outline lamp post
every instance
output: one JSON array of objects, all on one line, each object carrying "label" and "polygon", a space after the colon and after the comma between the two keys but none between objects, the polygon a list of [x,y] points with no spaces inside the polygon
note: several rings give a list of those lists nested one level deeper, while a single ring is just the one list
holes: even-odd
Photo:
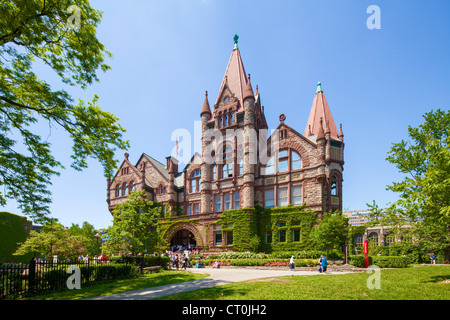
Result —
[{"label": "lamp post", "polygon": [[100,239],[101,235],[98,231],[97,234],[95,236],[97,239],[97,258],[99,254],[99,245],[98,241],[99,243],[99,237]]}]

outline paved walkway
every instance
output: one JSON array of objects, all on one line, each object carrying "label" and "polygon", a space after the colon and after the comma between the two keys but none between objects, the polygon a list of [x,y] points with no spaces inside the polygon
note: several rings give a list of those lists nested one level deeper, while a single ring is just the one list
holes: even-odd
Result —
[{"label": "paved walkway", "polygon": [[[302,271],[298,269],[291,271],[287,269],[283,270],[260,270],[240,268],[225,268],[217,269],[207,268],[197,269],[193,268],[187,271],[198,273],[206,273],[211,275],[209,277],[197,280],[179,283],[144,289],[128,292],[92,298],[87,300],[147,300],[180,293],[238,282],[266,278],[296,275],[318,275],[319,271]],[[350,273],[348,272],[328,272],[325,274],[339,274]]]}]

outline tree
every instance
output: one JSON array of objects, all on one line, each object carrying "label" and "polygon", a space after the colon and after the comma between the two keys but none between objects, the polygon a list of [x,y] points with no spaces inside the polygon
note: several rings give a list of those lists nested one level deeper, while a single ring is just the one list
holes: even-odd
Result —
[{"label": "tree", "polygon": [[393,143],[386,160],[396,165],[400,172],[406,174],[403,180],[389,185],[387,189],[399,193],[399,200],[394,203],[392,211],[402,216],[410,222],[411,226],[410,230],[420,246],[430,251],[447,251],[447,256],[450,246],[450,120],[450,111],[443,111],[439,109],[435,111],[432,110],[424,115],[424,123],[415,128],[408,126],[409,142],[402,140],[398,143]]},{"label": "tree", "polygon": [[310,237],[314,242],[316,246],[319,250],[326,250],[328,255],[329,250],[341,247],[345,245],[348,237],[348,219],[341,212],[337,211],[332,211],[323,214],[322,219],[317,221],[318,223],[311,231]]},{"label": "tree", "polygon": [[108,238],[103,247],[104,251],[109,254],[128,253],[136,254],[137,253],[153,253],[158,250],[164,243],[159,228],[159,224],[157,219],[161,214],[162,209],[160,205],[154,203],[146,198],[145,191],[134,191],[128,197],[126,201],[117,205],[113,211],[113,225],[104,230]]},{"label": "tree", "polygon": [[45,224],[40,232],[31,231],[26,241],[20,244],[14,255],[21,255],[31,253],[36,255],[50,258],[54,255],[56,255],[60,258],[75,258],[82,254],[86,254],[86,247],[90,240],[84,236],[80,235],[72,235],[66,230],[62,224],[58,223],[57,219],[54,219]]},{"label": "tree", "polygon": [[[94,95],[93,99],[86,104],[82,99],[77,102],[64,90],[53,90],[49,84],[34,73],[33,68],[37,62],[53,70],[65,85],[86,89],[88,85],[99,80],[97,74],[98,70],[106,71],[111,68],[103,62],[110,54],[96,36],[96,29],[101,19],[101,13],[90,6],[88,0],[11,0],[0,4],[0,187],[0,206],[6,205],[8,199],[15,199],[23,213],[40,222],[49,214],[50,193],[48,189],[52,176],[59,175],[59,170],[65,168],[51,153],[51,144],[42,138],[37,132],[36,126],[46,124],[50,130],[55,127],[63,128],[73,142],[72,167],[78,171],[87,167],[87,158],[91,157],[98,160],[103,166],[105,176],[112,176],[118,162],[113,156],[117,148],[125,150],[128,146],[128,141],[122,140],[122,135],[125,130],[118,122],[118,118],[112,114],[101,109],[97,104],[98,96]],[[22,144],[18,144],[17,137],[22,137]]]},{"label": "tree", "polygon": [[91,256],[93,256],[97,254],[97,238],[94,236],[97,234],[98,230],[95,229],[94,226],[85,221],[81,224],[81,228],[78,224],[72,224],[72,225],[68,230],[68,232],[72,235],[77,235],[85,237],[86,239],[90,239],[91,240],[86,243],[86,248],[87,252],[86,253]]}]

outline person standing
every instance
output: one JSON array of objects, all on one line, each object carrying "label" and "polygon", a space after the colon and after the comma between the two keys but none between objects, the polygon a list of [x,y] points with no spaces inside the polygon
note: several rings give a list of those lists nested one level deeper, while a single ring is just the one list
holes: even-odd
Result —
[{"label": "person standing", "polygon": [[289,269],[294,270],[295,267],[294,256],[293,254],[290,260],[290,262]]},{"label": "person standing", "polygon": [[328,263],[326,259],[326,256],[323,256],[321,263],[322,268],[322,272],[325,273],[327,270]]},{"label": "person standing", "polygon": [[434,252],[430,255],[431,263],[434,264],[436,263],[436,254],[435,256]]}]

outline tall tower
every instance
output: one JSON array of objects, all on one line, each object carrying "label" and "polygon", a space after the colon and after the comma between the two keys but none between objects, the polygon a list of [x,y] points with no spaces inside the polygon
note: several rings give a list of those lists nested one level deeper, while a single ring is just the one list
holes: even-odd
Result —
[{"label": "tall tower", "polygon": [[[202,123],[202,172],[201,209],[202,213],[215,212],[230,208],[236,209],[233,197],[240,197],[238,203],[241,208],[254,206],[254,187],[257,165],[256,149],[250,148],[249,136],[257,143],[257,130],[262,127],[267,128],[267,123],[261,107],[258,90],[254,93],[250,80],[250,75],[246,74],[238,46],[239,37],[234,35],[234,45],[218,94],[212,110],[209,106],[208,99],[206,95],[201,113]],[[213,130],[222,137],[221,144],[216,145],[215,155],[216,161],[213,165],[205,162],[205,152],[212,140],[204,138],[205,131]]]},{"label": "tall tower", "polygon": [[305,130],[304,136],[315,140],[318,146],[319,155],[323,170],[322,188],[323,200],[323,212],[331,210],[342,210],[342,196],[343,168],[344,162],[343,153],[344,145],[342,128],[341,124],[339,134],[336,126],[322,88],[321,82],[319,82],[316,91],[308,120]]}]

